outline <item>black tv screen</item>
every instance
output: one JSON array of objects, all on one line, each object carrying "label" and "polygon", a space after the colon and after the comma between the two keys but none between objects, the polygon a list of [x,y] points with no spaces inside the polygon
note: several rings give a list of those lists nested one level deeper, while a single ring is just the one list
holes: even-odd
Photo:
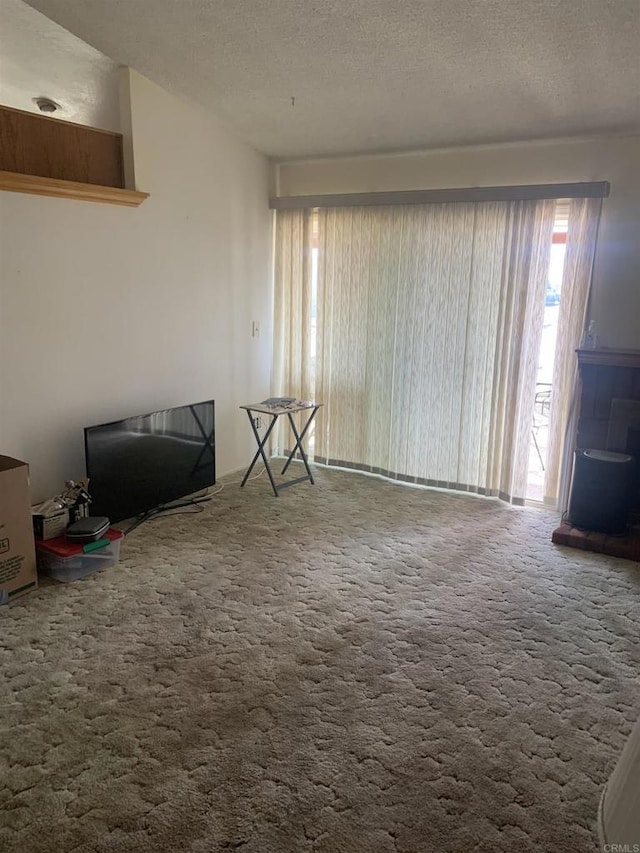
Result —
[{"label": "black tv screen", "polygon": [[205,489],[215,484],[214,401],[210,400],[132,417],[110,423],[84,428],[86,467],[92,501],[90,508],[91,515],[105,515],[113,522],[134,517],[150,510]]}]

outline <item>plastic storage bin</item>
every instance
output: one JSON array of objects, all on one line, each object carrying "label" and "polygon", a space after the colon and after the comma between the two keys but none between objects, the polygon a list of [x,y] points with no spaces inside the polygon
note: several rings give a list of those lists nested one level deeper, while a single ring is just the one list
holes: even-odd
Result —
[{"label": "plastic storage bin", "polygon": [[58,581],[65,583],[74,581],[113,565],[118,562],[121,542],[124,535],[120,530],[110,529],[103,536],[110,540],[110,544],[89,553],[84,553],[82,545],[68,542],[64,537],[43,541],[36,541],[37,566],[40,571]]}]

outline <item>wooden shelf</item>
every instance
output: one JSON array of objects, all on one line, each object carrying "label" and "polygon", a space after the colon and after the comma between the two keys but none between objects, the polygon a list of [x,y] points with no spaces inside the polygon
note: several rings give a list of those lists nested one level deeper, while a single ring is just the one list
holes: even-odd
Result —
[{"label": "wooden shelf", "polygon": [[148,193],[114,187],[96,185],[4,171],[0,171],[0,190],[65,198],[137,207],[148,197]]}]

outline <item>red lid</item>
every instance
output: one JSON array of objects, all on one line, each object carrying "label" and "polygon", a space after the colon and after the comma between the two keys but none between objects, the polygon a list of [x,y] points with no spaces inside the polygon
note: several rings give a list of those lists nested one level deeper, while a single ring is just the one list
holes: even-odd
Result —
[{"label": "red lid", "polygon": [[[84,544],[91,544],[87,542],[79,543],[71,543],[63,536],[45,540],[36,539],[36,548],[47,551],[62,557],[72,557],[83,553]],[[121,530],[110,528],[99,538],[108,538],[111,542],[123,538],[124,534]]]}]

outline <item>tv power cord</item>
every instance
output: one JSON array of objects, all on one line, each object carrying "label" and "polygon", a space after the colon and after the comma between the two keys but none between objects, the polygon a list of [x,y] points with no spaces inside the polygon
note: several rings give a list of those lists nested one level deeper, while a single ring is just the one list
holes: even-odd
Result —
[{"label": "tv power cord", "polygon": [[[138,516],[130,526],[121,532],[126,536],[132,532],[142,524],[160,516],[164,516],[200,513],[204,511],[204,507],[199,506],[199,504],[209,501],[212,496],[206,495],[156,508],[147,511]],[[186,512],[181,508],[192,507],[194,508]],[[174,510],[183,510],[179,512],[174,512]]]},{"label": "tv power cord", "polygon": [[[226,488],[223,482],[215,491],[211,492],[206,491],[203,495],[183,501],[175,502],[149,510],[137,517],[131,525],[126,529],[122,531],[125,536],[129,534],[142,524],[148,521],[153,520],[159,517],[169,517],[175,515],[195,514],[204,512],[204,508],[200,504],[210,501],[213,497],[221,493]],[[257,479],[265,473],[266,469],[264,466],[259,473],[250,477],[248,481]],[[235,481],[227,485],[240,485],[242,481]],[[193,508],[186,511],[183,509],[188,507]],[[176,513],[175,510],[181,510]]]}]

